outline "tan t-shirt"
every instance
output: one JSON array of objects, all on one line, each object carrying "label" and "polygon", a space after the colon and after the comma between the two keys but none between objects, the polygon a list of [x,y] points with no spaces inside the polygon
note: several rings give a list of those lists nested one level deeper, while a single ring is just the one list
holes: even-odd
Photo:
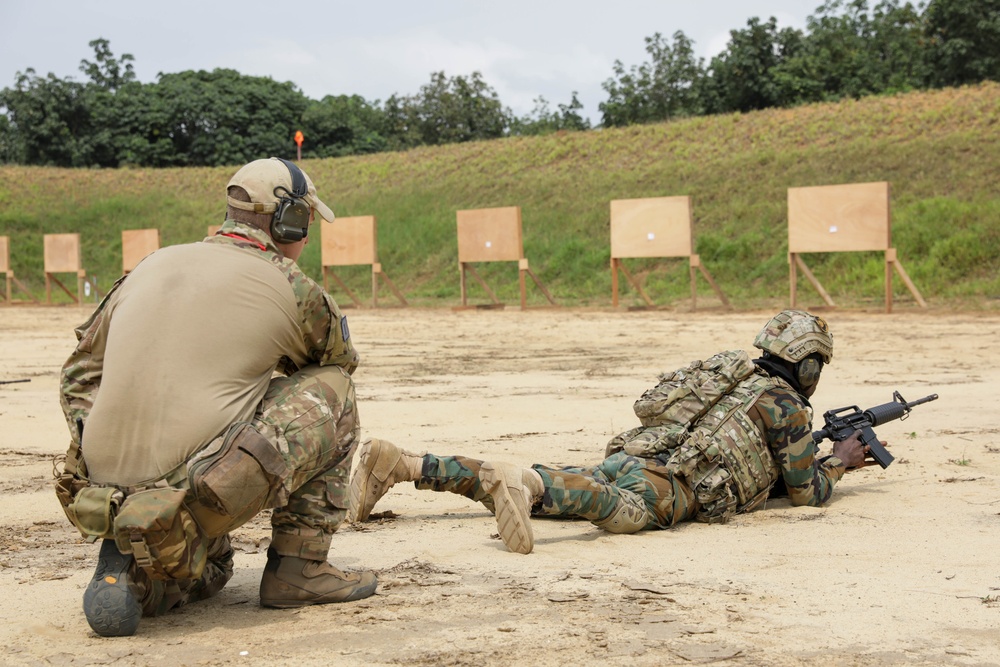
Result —
[{"label": "tan t-shirt", "polygon": [[300,322],[299,306],[287,276],[279,267],[259,254],[227,244],[197,243],[163,248],[144,259],[109,298],[91,353],[96,363],[104,363],[100,386],[85,426],[82,448],[91,478],[98,483],[133,484],[158,477],[174,468],[235,422],[251,419],[281,358],[286,355],[300,368],[310,361]]}]

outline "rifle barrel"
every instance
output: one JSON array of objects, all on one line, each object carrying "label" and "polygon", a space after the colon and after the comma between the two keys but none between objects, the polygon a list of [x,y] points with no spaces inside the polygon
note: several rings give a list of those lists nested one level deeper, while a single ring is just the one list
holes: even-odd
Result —
[{"label": "rifle barrel", "polygon": [[938,394],[932,394],[923,398],[907,403],[907,407],[909,408],[929,402],[933,401],[938,399]]}]

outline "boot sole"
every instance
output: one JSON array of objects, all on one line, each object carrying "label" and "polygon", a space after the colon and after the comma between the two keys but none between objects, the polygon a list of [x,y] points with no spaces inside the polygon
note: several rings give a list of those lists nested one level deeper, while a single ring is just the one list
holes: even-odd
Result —
[{"label": "boot sole", "polygon": [[133,560],[132,556],[120,553],[113,539],[105,539],[102,544],[95,573],[84,594],[83,605],[86,618],[90,626],[96,634],[106,637],[129,636],[135,633],[141,619],[141,608],[129,582],[128,572]]},{"label": "boot sole", "polygon": [[533,535],[530,519],[530,512],[524,497],[521,468],[507,464],[497,463],[484,463],[480,472],[480,479],[486,491],[492,496],[495,507],[495,515],[500,536],[510,551],[523,554],[529,554],[533,548]]}]

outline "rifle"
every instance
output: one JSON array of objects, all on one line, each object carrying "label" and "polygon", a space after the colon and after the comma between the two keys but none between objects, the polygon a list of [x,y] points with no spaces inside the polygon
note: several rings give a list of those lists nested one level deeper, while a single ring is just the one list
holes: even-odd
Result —
[{"label": "rifle", "polygon": [[20,383],[29,382],[31,378],[25,378],[27,379],[7,380],[0,380],[0,385],[7,384]]},{"label": "rifle", "polygon": [[895,458],[882,446],[873,429],[878,426],[897,419],[905,420],[913,407],[938,399],[938,394],[932,394],[912,402],[906,402],[898,391],[893,391],[893,401],[872,407],[862,412],[856,405],[824,412],[825,428],[812,433],[814,442],[818,443],[827,438],[835,442],[845,440],[858,430],[861,432],[861,440],[877,463],[885,470]]}]

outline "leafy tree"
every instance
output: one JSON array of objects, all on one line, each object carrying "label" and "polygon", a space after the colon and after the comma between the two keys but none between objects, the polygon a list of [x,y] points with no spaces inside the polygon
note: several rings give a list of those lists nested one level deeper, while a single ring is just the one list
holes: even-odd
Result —
[{"label": "leafy tree", "polygon": [[95,61],[82,60],[79,68],[91,81],[83,87],[84,103],[91,119],[88,138],[90,164],[106,167],[117,167],[124,161],[123,148],[129,144],[135,132],[141,132],[141,109],[136,109],[133,101],[143,88],[136,80],[132,64],[133,56],[127,53],[118,58],[113,55],[108,40],[98,39],[90,42],[89,46],[95,50]]},{"label": "leafy tree", "polygon": [[15,85],[0,92],[0,105],[4,110],[5,139],[2,158],[30,164],[69,167],[102,166],[119,166],[118,147],[132,128],[122,121],[121,106],[127,92],[142,88],[135,80],[129,53],[116,60],[106,40],[98,39],[89,44],[95,51],[95,62],[81,61],[80,69],[91,78],[90,82],[81,84],[68,78],[60,79],[51,73],[46,77],[39,77],[32,68],[17,74]]},{"label": "leafy tree", "polygon": [[796,73],[784,71],[780,68],[802,53],[804,36],[800,30],[789,28],[778,29],[774,16],[764,23],[757,17],[749,19],[745,29],[729,31],[731,38],[725,50],[711,60],[703,97],[710,112],[747,111],[785,105],[795,102],[805,84]]},{"label": "leafy tree", "polygon": [[646,50],[651,60],[626,70],[621,61],[614,62],[614,77],[605,81],[601,86],[608,94],[608,100],[599,104],[603,125],[608,127],[659,121],[703,113],[703,101],[699,93],[700,82],[704,76],[703,60],[694,58],[693,42],[681,31],[673,33],[673,43],[668,43],[659,32],[645,39]]},{"label": "leafy tree", "polygon": [[20,153],[20,148],[16,131],[12,126],[3,108],[0,108],[0,164],[16,163],[23,162]]},{"label": "leafy tree", "polygon": [[407,148],[418,145],[437,145],[503,137],[511,122],[511,113],[500,104],[496,91],[486,83],[479,72],[473,72],[469,77],[459,76],[448,78],[443,71],[431,74],[431,81],[423,86],[416,95],[403,97],[392,95],[384,106],[386,135],[392,148]]},{"label": "leafy tree", "polygon": [[142,139],[136,142],[133,150],[140,163],[147,164],[154,160],[154,166],[205,166],[232,165],[271,155],[293,156],[293,135],[309,102],[292,82],[279,83],[267,77],[246,76],[228,68],[210,71],[186,71],[174,74],[160,74],[158,84],[142,98],[148,106]]},{"label": "leafy tree", "polygon": [[387,141],[381,133],[385,124],[385,115],[377,102],[371,104],[358,95],[325,96],[320,102],[310,101],[301,119],[301,126],[305,136],[305,149],[303,154],[312,157],[328,157],[379,152],[386,149]]},{"label": "leafy tree", "polygon": [[927,35],[930,40],[931,79],[933,84],[940,86],[960,85],[989,80],[1000,81],[1000,0],[931,0],[926,10]]},{"label": "leafy tree", "polygon": [[805,49],[780,69],[785,73],[816,82],[798,101],[810,101],[848,97],[858,98],[866,95],[924,87],[928,75],[923,20],[920,9],[909,2],[901,3],[897,0],[882,0],[870,11],[867,0],[829,0],[817,9],[817,14],[808,18],[809,35],[805,41]]},{"label": "leafy tree", "polygon": [[91,41],[88,45],[95,50],[95,61],[82,60],[79,69],[96,85],[109,91],[113,92],[125,85],[136,80],[132,63],[134,59],[131,54],[124,54],[119,58],[115,58],[110,49],[110,44],[108,40],[101,38]]},{"label": "leafy tree", "polygon": [[514,135],[540,135],[549,134],[559,131],[578,131],[590,129],[590,121],[579,113],[584,107],[579,100],[577,91],[573,91],[570,102],[566,104],[558,104],[558,111],[551,111],[548,102],[544,97],[540,96],[534,100],[535,105],[531,113],[521,118],[514,118],[511,122],[510,133]]},{"label": "leafy tree", "polygon": [[90,118],[83,85],[68,79],[60,79],[51,73],[45,77],[38,76],[33,68],[28,68],[24,73],[18,72],[14,86],[0,91],[0,107],[6,109],[8,131],[16,135],[10,142],[9,153],[19,157],[27,164],[67,167],[90,166],[91,162],[88,141]]}]

